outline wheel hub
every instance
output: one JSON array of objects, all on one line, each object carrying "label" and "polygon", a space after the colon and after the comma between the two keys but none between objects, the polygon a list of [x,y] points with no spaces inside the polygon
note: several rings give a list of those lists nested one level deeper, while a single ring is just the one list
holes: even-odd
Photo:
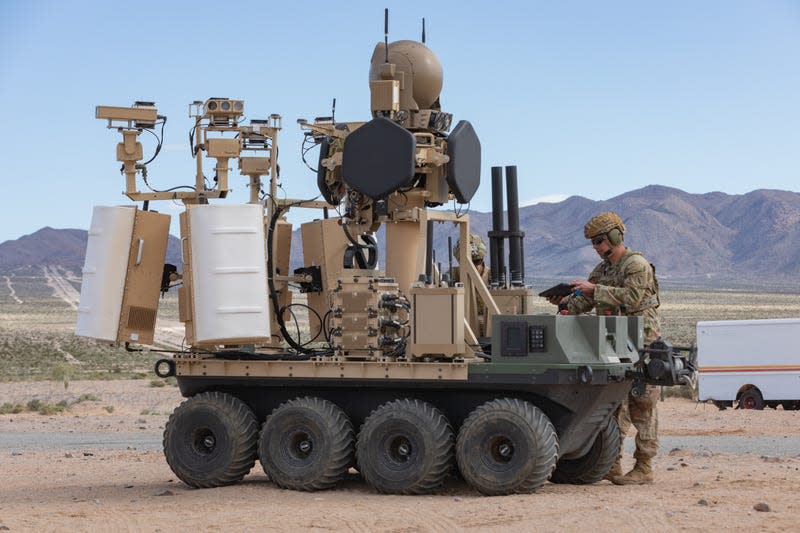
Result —
[{"label": "wheel hub", "polygon": [[494,438],[490,446],[490,452],[493,459],[498,462],[506,463],[511,461],[514,455],[514,446],[511,440],[503,436]]},{"label": "wheel hub", "polygon": [[202,455],[208,455],[215,451],[216,443],[216,439],[214,433],[208,428],[201,428],[194,431],[192,441],[195,452]]},{"label": "wheel hub", "polygon": [[398,462],[406,462],[410,459],[412,452],[412,447],[411,443],[406,437],[398,436],[390,441],[389,452],[392,459]]},{"label": "wheel hub", "polygon": [[311,454],[314,448],[313,440],[309,434],[305,432],[298,432],[292,436],[290,447],[294,456],[300,459],[305,459]]}]

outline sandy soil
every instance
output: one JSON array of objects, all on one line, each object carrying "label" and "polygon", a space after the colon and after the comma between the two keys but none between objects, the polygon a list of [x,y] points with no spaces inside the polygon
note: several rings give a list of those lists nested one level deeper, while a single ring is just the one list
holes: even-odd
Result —
[{"label": "sandy soil", "polygon": [[[591,486],[546,485],[536,494],[483,498],[455,478],[434,495],[412,497],[378,495],[355,476],[331,492],[303,493],[282,490],[269,483],[258,463],[240,485],[206,490],[191,490],[175,478],[160,453],[137,450],[56,450],[0,452],[0,526],[12,531],[260,531],[342,530],[359,531],[571,531],[592,529],[603,531],[666,530],[715,531],[796,531],[800,513],[797,489],[800,484],[800,450],[785,456],[740,455],[688,449],[662,450],[656,461],[656,484],[642,487],[617,487],[605,481]],[[147,380],[103,382],[72,382],[66,390],[60,382],[0,383],[0,403],[24,403],[34,398],[53,403],[91,393],[101,400],[80,402],[63,414],[49,416],[34,414],[0,415],[0,439],[3,432],[111,432],[160,434],[169,412],[181,401],[176,387],[153,388]],[[719,411],[713,406],[669,398],[659,406],[662,435],[728,436],[800,436],[800,411]],[[770,511],[757,511],[754,506],[767,503]]]}]

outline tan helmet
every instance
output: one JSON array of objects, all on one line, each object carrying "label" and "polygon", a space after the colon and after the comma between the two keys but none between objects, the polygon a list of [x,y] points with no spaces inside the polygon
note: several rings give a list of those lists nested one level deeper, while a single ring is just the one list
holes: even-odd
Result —
[{"label": "tan helmet", "polygon": [[584,234],[585,238],[590,239],[598,235],[607,234],[616,227],[622,235],[626,230],[624,223],[618,214],[612,211],[608,211],[600,213],[589,220],[584,227]]},{"label": "tan helmet", "polygon": [[[471,260],[475,262],[483,260],[487,251],[486,245],[480,236],[476,234],[469,234],[469,240]],[[460,240],[457,240],[453,250],[454,256],[458,259],[459,255]]]}]

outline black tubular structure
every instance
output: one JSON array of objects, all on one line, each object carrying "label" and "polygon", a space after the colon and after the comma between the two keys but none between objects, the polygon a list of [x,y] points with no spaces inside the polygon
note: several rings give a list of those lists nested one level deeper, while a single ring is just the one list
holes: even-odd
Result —
[{"label": "black tubular structure", "polygon": [[452,282],[453,278],[453,250],[452,237],[448,235],[448,267],[449,265],[448,272],[448,277],[450,278],[447,280]]},{"label": "black tubular structure", "polygon": [[433,282],[433,266],[434,262],[433,253],[433,221],[427,221],[426,236],[426,270],[425,274],[426,278],[426,284],[429,284]]},{"label": "black tubular structure", "polygon": [[491,167],[492,187],[492,232],[489,233],[490,249],[490,285],[505,285],[505,253],[504,238],[499,234],[504,231],[503,214],[503,198],[502,167]]},{"label": "black tubular structure", "polygon": [[510,281],[512,286],[520,286],[524,284],[524,275],[522,263],[522,242],[524,234],[520,231],[518,189],[517,176],[517,166],[505,166],[506,175],[507,201],[509,244],[509,267],[511,280]]},{"label": "black tubular structure", "polygon": [[385,22],[384,28],[385,46],[385,63],[389,63],[388,40],[388,35],[389,13],[389,9],[385,7],[385,18],[384,22]]},{"label": "black tubular structure", "polygon": [[[508,230],[503,230],[503,198],[502,167],[492,167],[492,229],[489,233],[490,247],[490,285],[505,287],[509,284],[513,286],[524,286],[523,242],[525,233],[520,230],[517,172],[517,166],[505,166],[506,177],[508,224]],[[505,240],[509,240],[509,247],[508,276],[506,272]]]}]

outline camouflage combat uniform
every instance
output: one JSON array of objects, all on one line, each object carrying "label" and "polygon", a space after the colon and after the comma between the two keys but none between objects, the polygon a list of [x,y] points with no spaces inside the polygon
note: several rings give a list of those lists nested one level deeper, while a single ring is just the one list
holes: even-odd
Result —
[{"label": "camouflage combat uniform", "polygon": [[[470,257],[477,270],[479,270],[480,276],[487,288],[489,284],[490,271],[489,268],[483,261],[487,251],[485,244],[480,236],[476,234],[469,234]],[[486,333],[486,320],[487,310],[486,305],[480,297],[474,292],[469,295],[471,307],[476,308],[477,318],[478,321],[474,332],[477,337],[483,337]],[[461,281],[460,272],[460,267],[453,267],[451,274],[453,282]],[[460,257],[460,241],[459,239],[453,249],[453,253],[457,261]],[[483,272],[480,272],[479,264],[483,266]]]},{"label": "camouflage combat uniform", "polygon": [[[658,310],[658,287],[653,266],[639,253],[626,248],[625,253],[615,265],[606,259],[597,265],[589,275],[588,280],[596,285],[592,299],[584,296],[571,297],[568,303],[569,314],[582,314],[596,307],[597,315],[610,315],[643,316],[645,343],[649,344],[660,336],[660,320]],[[619,425],[621,440],[626,436],[632,423],[637,429],[635,459],[650,459],[656,455],[658,447],[658,428],[657,413],[658,387],[648,385],[643,396],[635,397],[630,393],[615,414]]]}]

